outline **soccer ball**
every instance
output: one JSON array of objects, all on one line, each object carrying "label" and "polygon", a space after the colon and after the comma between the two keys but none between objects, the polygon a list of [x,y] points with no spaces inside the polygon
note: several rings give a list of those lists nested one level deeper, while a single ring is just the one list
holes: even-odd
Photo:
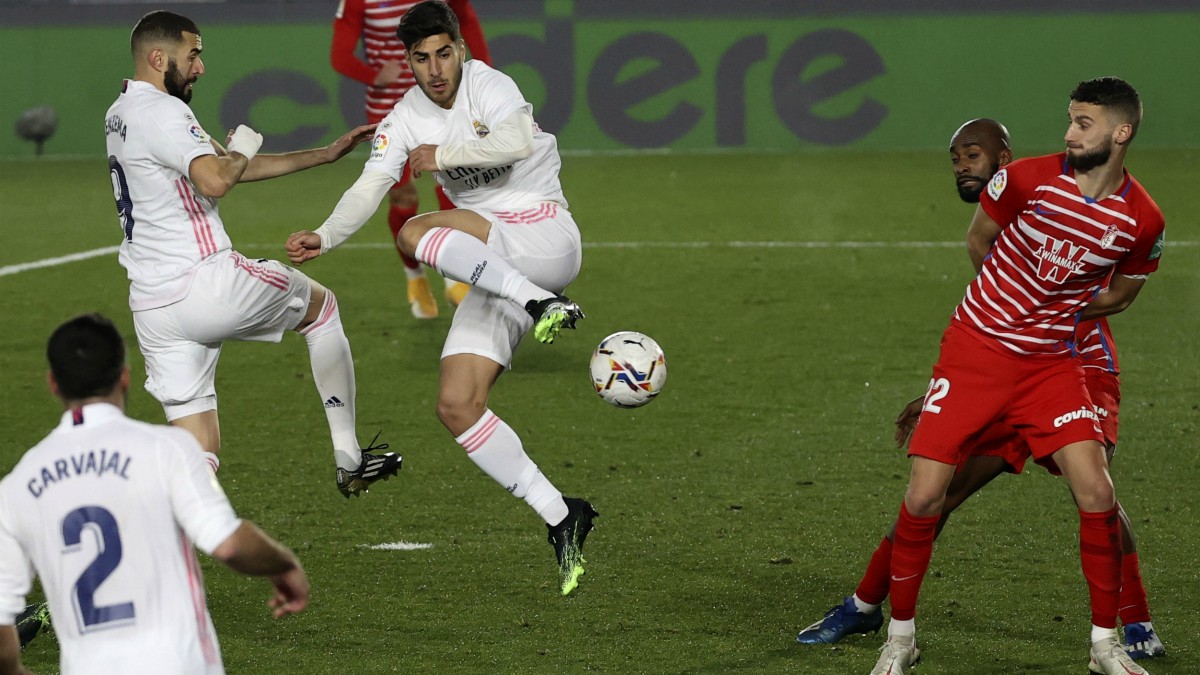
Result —
[{"label": "soccer ball", "polygon": [[666,380],[667,372],[664,354],[659,345],[647,335],[633,331],[623,331],[607,336],[598,346],[592,356],[590,364],[591,377],[597,394],[605,401],[617,407],[634,408],[647,404],[661,392]]}]

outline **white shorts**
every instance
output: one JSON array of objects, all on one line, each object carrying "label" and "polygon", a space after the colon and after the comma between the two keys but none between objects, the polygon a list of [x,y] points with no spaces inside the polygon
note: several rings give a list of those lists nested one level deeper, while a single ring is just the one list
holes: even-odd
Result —
[{"label": "white shorts", "polygon": [[[535,284],[558,294],[577,276],[581,265],[582,253],[579,230],[568,210],[557,204],[548,202],[536,208],[518,212],[471,210],[489,221],[491,226],[487,244]],[[532,326],[532,319],[524,309],[513,302],[473,287],[456,310],[442,353],[442,358],[457,354],[472,354],[482,356],[508,368],[517,345]]]},{"label": "white shorts", "polygon": [[162,404],[168,420],[216,409],[215,371],[223,340],[279,342],[284,332],[297,326],[304,317],[311,295],[310,283],[305,275],[276,261],[248,259],[235,251],[218,252],[204,261],[195,269],[187,297],[168,306],[133,312],[136,333],[147,371],[146,390]]}]

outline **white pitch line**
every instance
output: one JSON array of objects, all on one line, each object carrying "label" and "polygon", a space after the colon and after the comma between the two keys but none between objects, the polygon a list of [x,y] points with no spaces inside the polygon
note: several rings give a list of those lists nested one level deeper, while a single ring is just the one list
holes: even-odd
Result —
[{"label": "white pitch line", "polygon": [[[584,249],[703,249],[708,248],[751,249],[924,249],[955,248],[965,246],[962,241],[725,241],[712,242],[708,241],[676,242],[635,241],[631,242],[583,242]],[[0,267],[0,277],[43,268],[51,267],[116,253],[120,247],[110,246],[52,258]],[[392,249],[392,244],[379,242],[346,243],[339,248],[348,249],[367,250]],[[282,244],[252,244],[236,247],[243,250],[278,250],[282,255]],[[1177,241],[1168,240],[1165,245],[1169,248],[1200,246],[1200,241],[1191,240]]]},{"label": "white pitch line", "polygon": [[30,270],[56,266],[115,253],[119,250],[119,246],[111,246],[37,261],[0,267],[0,276],[11,275]]},{"label": "white pitch line", "polygon": [[364,548],[372,550],[397,550],[402,551],[425,550],[433,548],[433,544],[429,543],[415,543],[403,541],[394,542],[370,545],[368,544],[360,544],[358,548]]}]

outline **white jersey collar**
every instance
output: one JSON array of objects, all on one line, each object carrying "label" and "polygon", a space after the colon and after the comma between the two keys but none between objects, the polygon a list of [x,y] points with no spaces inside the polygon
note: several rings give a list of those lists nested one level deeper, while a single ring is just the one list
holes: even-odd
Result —
[{"label": "white jersey collar", "polygon": [[81,426],[89,427],[115,418],[124,417],[123,411],[114,405],[105,401],[86,405],[80,408],[67,409],[63,414],[58,429],[68,429]]}]

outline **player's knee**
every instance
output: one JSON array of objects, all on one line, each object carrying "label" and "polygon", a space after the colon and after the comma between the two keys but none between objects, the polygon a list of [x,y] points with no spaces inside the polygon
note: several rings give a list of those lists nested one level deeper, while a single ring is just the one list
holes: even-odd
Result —
[{"label": "player's knee", "polygon": [[910,489],[906,494],[904,501],[909,514],[915,517],[929,517],[941,514],[943,506],[946,500],[946,495],[937,491],[919,490]]},{"label": "player's knee", "polygon": [[432,217],[438,215],[434,213],[430,214],[424,214],[411,218],[400,231],[397,237],[397,245],[405,254],[414,257],[418,244],[424,235],[436,225]]},{"label": "player's knee", "polygon": [[457,436],[464,432],[482,417],[486,409],[486,400],[475,397],[463,392],[450,392],[444,391],[439,394],[437,405],[437,416],[446,428]]}]

